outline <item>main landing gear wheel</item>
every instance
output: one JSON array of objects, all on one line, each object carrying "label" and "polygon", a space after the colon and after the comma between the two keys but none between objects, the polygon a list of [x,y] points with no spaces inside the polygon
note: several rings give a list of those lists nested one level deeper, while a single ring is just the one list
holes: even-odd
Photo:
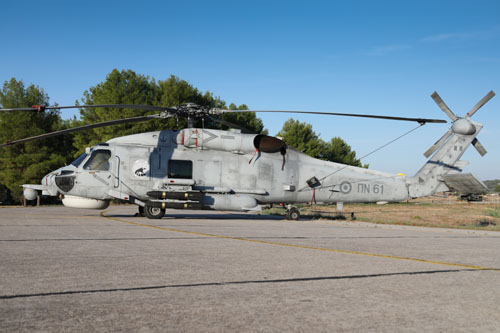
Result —
[{"label": "main landing gear wheel", "polygon": [[147,204],[146,205],[144,208],[144,212],[147,218],[152,219],[161,219],[165,214],[165,209],[163,209],[159,207],[153,207]]},{"label": "main landing gear wheel", "polygon": [[288,210],[286,215],[286,219],[291,220],[299,220],[300,218],[300,211],[296,208],[294,207]]}]

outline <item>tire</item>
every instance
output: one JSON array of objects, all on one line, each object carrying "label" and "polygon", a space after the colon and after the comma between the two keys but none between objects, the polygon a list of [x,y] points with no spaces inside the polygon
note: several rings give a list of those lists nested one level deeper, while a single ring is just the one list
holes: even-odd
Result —
[{"label": "tire", "polygon": [[157,207],[153,207],[147,204],[144,208],[144,213],[147,218],[152,219],[161,219],[165,214],[165,209],[164,209]]},{"label": "tire", "polygon": [[299,220],[300,218],[300,211],[296,208],[291,208],[287,213],[286,218],[290,220]]}]

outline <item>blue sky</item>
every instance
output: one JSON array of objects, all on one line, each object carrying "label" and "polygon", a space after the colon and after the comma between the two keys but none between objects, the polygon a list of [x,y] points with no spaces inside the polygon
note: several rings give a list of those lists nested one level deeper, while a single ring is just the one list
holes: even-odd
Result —
[{"label": "blue sky", "polygon": [[[284,109],[377,114],[448,119],[429,96],[435,89],[455,113],[462,116],[491,89],[500,94],[500,1],[467,1],[192,1],[184,3],[179,1],[9,1],[2,4],[0,68],[1,82],[14,77],[43,87],[53,102],[71,106],[89,87],[101,82],[113,68],[128,69],[161,80],[173,74],[189,82],[203,91],[209,90],[229,103],[246,104],[253,109]],[[324,141],[339,135],[361,156],[415,127],[412,123],[305,115],[294,117],[311,124]],[[412,175],[425,163],[424,153],[450,126],[428,124],[362,161],[377,170]],[[500,96],[496,96],[472,118],[486,125],[478,137],[489,153],[483,158],[472,148],[463,156],[472,163],[464,172],[474,172],[482,180],[500,178]],[[290,116],[279,114],[259,114],[271,134],[276,134]]]}]

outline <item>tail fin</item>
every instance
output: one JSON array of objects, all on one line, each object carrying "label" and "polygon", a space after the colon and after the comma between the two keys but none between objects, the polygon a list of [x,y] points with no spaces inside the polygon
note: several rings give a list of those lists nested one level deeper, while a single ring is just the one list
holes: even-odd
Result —
[{"label": "tail fin", "polygon": [[439,140],[423,154],[427,157],[432,156],[418,172],[409,184],[409,193],[410,197],[418,197],[430,195],[439,192],[449,190],[443,180],[446,175],[460,173],[469,162],[459,160],[471,143],[482,156],[486,155],[486,151],[476,137],[484,126],[480,123],[472,121],[470,118],[479,108],[496,94],[491,90],[488,94],[469,111],[465,117],[461,118],[455,115],[446,105],[435,91],[431,96],[441,109],[449,116],[452,121],[452,126]]}]

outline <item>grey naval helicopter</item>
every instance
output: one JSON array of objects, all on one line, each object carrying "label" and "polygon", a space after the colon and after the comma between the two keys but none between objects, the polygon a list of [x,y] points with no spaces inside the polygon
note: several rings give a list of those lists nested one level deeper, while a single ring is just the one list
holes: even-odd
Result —
[{"label": "grey naval helicopter", "polygon": [[[485,185],[471,174],[460,174],[468,162],[459,160],[471,143],[482,156],[487,153],[476,137],[484,125],[470,119],[473,114],[496,94],[492,90],[462,118],[455,115],[435,91],[431,96],[441,109],[453,121],[450,129],[423,154],[429,159],[413,177],[392,174],[315,159],[285,144],[280,138],[259,134],[246,133],[242,128],[216,117],[227,112],[280,112],[362,117],[426,123],[446,123],[446,120],[321,112],[261,110],[228,110],[203,107],[190,103],[182,106],[168,107],[133,105],[95,105],[18,108],[1,111],[42,111],[50,109],[108,107],[160,111],[158,114],[115,120],[63,130],[1,144],[0,147],[91,128],[170,117],[187,117],[189,126],[182,130],[167,130],[123,136],[90,147],[72,163],[44,176],[40,184],[23,184],[26,200],[34,200],[38,195],[61,196],[64,206],[91,209],[106,209],[111,199],[117,199],[138,205],[140,213],[151,219],[163,218],[166,209],[207,209],[229,211],[260,211],[261,205],[282,204],[287,208],[287,219],[299,220],[300,212],[293,204],[316,201],[326,203],[373,202],[397,202],[458,188],[486,189]],[[229,131],[191,127],[196,116],[237,128]]]}]

